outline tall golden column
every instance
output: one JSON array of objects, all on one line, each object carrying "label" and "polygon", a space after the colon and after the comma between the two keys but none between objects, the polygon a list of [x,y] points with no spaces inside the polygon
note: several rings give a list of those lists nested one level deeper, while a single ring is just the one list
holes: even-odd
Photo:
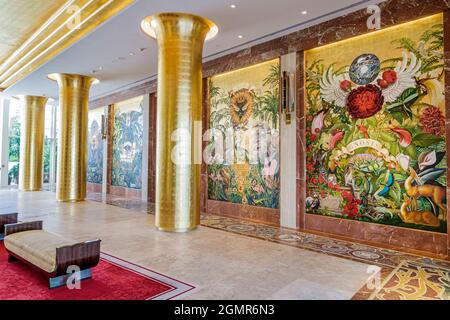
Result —
[{"label": "tall golden column", "polygon": [[56,195],[58,201],[72,202],[83,201],[86,196],[87,144],[88,108],[89,91],[91,86],[99,81],[97,79],[86,76],[73,74],[55,73],[48,76],[51,80],[57,81],[59,88],[59,105],[60,109],[59,116],[60,130],[58,134],[57,180]]},{"label": "tall golden column", "polygon": [[20,152],[19,179],[19,190],[24,191],[38,191],[42,190],[43,180],[43,154],[44,136],[45,114],[45,108],[48,98],[39,96],[22,96],[23,105],[21,119],[22,118]]},{"label": "tall golden column", "polygon": [[200,171],[201,161],[194,161],[194,151],[200,147],[201,153],[201,132],[196,142],[193,130],[195,123],[201,123],[202,95],[202,54],[204,41],[214,37],[218,30],[214,23],[202,17],[181,13],[160,13],[143,20],[141,26],[144,32],[157,39],[159,50],[158,75],[156,172],[156,225],[161,231],[185,232],[196,228],[200,222]]}]

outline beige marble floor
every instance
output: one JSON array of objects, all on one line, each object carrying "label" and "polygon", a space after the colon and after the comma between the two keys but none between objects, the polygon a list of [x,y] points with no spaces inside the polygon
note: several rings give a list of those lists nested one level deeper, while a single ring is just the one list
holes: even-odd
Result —
[{"label": "beige marble floor", "polygon": [[22,193],[15,190],[0,190],[0,210],[17,207],[20,220],[44,220],[44,228],[56,233],[79,240],[98,238],[102,239],[102,251],[106,252],[192,284],[198,287],[187,299],[350,299],[365,283],[370,276],[367,272],[369,265],[349,260],[270,242],[204,227],[187,234],[177,234],[158,232],[154,226],[154,216],[92,201],[77,203],[57,203],[54,199],[54,194],[50,192]]}]

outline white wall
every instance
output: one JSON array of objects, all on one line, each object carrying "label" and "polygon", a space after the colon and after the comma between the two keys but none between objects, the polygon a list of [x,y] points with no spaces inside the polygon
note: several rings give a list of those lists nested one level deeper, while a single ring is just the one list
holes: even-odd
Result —
[{"label": "white wall", "polygon": [[0,99],[0,169],[1,167],[0,174],[0,187],[8,187],[8,173],[9,151],[9,107],[10,101],[6,99]]}]

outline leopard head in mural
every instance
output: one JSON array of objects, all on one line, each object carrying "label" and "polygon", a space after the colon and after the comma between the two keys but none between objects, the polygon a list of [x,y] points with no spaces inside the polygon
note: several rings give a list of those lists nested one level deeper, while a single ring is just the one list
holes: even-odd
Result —
[{"label": "leopard head in mural", "polygon": [[234,126],[244,125],[249,119],[252,113],[254,104],[253,91],[244,88],[237,91],[229,91],[230,101],[230,113],[232,121]]}]

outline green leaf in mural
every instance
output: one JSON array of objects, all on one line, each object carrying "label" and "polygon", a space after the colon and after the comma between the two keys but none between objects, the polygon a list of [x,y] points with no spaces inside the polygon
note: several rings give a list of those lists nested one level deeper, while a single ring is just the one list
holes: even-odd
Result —
[{"label": "green leaf in mural", "polygon": [[394,184],[391,189],[390,187],[389,194],[389,196],[397,203],[401,203],[401,190],[400,185],[396,182],[394,182]]},{"label": "green leaf in mural", "polygon": [[412,105],[418,100],[420,96],[420,92],[418,88],[407,88],[396,101],[392,103],[388,103],[386,108],[388,112],[390,112],[393,117],[400,123],[402,123],[402,114],[412,119],[413,114],[411,108]]},{"label": "green leaf in mural", "polygon": [[399,111],[390,111],[391,116],[399,123],[402,124],[404,119],[404,115],[403,112]]},{"label": "green leaf in mural", "polygon": [[392,142],[396,142],[397,140],[394,136],[385,131],[380,131],[379,134],[379,139],[385,142],[391,143]]},{"label": "green leaf in mural", "polygon": [[431,134],[425,133],[421,133],[414,136],[413,141],[414,144],[419,147],[428,147],[432,145],[436,144],[444,140],[443,139],[443,138]]},{"label": "green leaf in mural", "polygon": [[389,146],[389,151],[391,155],[395,156],[399,154],[400,152],[400,148],[398,144],[399,143],[391,143]]},{"label": "green leaf in mural", "polygon": [[412,144],[405,148],[404,149],[404,153],[409,156],[409,157],[413,159],[417,159],[417,152],[416,147]]}]

